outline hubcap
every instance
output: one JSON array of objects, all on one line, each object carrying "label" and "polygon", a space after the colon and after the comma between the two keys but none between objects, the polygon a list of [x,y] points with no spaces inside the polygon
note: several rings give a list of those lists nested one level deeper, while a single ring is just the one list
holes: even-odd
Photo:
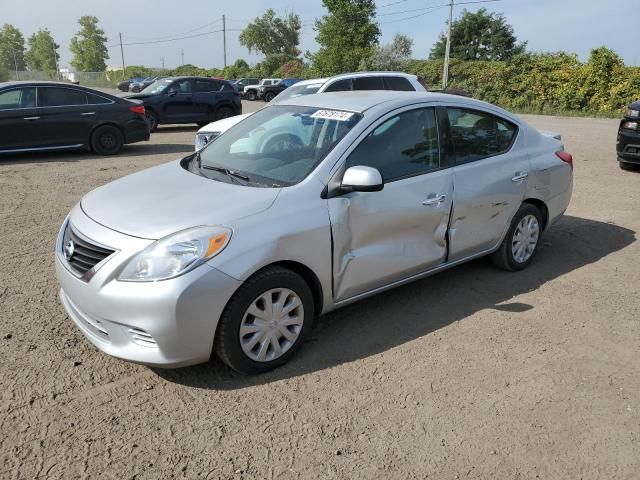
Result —
[{"label": "hubcap", "polygon": [[116,143],[116,140],[114,135],[110,133],[106,134],[104,134],[101,138],[101,143],[104,148],[110,149],[114,147]]},{"label": "hubcap", "polygon": [[512,254],[515,261],[519,263],[524,263],[530,259],[534,252],[539,239],[540,228],[537,218],[533,215],[527,215],[520,220],[514,232],[512,242]]},{"label": "hubcap", "polygon": [[246,311],[240,326],[239,334],[240,342],[243,352],[252,360],[259,362],[266,362],[275,360],[285,354],[293,345],[301,334],[304,318],[304,310],[302,302],[298,295],[290,289],[278,288],[267,291],[254,300]]}]

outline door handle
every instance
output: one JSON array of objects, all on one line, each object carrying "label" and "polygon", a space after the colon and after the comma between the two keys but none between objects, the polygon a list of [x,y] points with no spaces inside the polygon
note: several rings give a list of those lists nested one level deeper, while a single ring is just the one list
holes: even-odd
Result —
[{"label": "door handle", "polygon": [[85,112],[80,114],[83,116],[90,116],[95,115],[95,112]]},{"label": "door handle", "polygon": [[511,181],[514,182],[520,182],[524,180],[524,179],[528,177],[528,172],[516,172],[514,177],[512,177]]},{"label": "door handle", "polygon": [[40,119],[40,117],[38,116],[35,116],[31,117],[24,117],[23,119],[28,121],[32,121]]},{"label": "door handle", "polygon": [[430,194],[422,203],[422,205],[427,206],[437,206],[444,202],[446,199],[446,195],[442,195]]}]

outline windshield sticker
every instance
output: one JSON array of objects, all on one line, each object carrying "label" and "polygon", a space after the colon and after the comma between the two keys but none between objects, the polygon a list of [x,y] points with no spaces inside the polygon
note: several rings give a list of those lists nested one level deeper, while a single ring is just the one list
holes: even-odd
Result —
[{"label": "windshield sticker", "polygon": [[332,110],[318,110],[309,117],[313,118],[342,121],[347,121],[351,119],[355,114],[351,112],[338,111]]}]

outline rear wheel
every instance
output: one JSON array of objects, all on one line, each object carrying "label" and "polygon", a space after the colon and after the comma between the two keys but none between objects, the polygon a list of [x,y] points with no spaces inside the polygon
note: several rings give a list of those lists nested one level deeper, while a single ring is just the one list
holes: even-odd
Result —
[{"label": "rear wheel", "polygon": [[118,153],[122,148],[124,141],[122,133],[117,127],[110,125],[105,125],[97,128],[93,133],[91,137],[91,147],[94,152],[101,155],[113,155]]},{"label": "rear wheel", "polygon": [[145,110],[145,115],[147,122],[149,126],[149,131],[152,132],[156,130],[158,126],[158,118],[156,114],[152,110],[148,109]]},{"label": "rear wheel", "polygon": [[219,120],[233,116],[233,110],[229,107],[220,107],[216,112],[216,120]]},{"label": "rear wheel", "polygon": [[267,92],[264,96],[265,103],[266,102],[270,102],[274,99],[276,95],[272,92]]},{"label": "rear wheel", "polygon": [[249,90],[246,94],[246,98],[251,101],[255,101],[257,98],[257,92],[254,90]]},{"label": "rear wheel", "polygon": [[269,267],[247,280],[230,299],[220,319],[214,343],[214,349],[218,357],[231,368],[242,374],[258,374],[275,368],[287,362],[295,353],[312,327],[315,313],[312,292],[303,278],[288,269],[280,267]]},{"label": "rear wheel", "polygon": [[512,220],[511,225],[503,242],[498,250],[491,255],[492,262],[498,267],[508,271],[518,271],[527,267],[533,260],[541,243],[542,233],[542,216],[538,208],[525,202],[520,208]]}]

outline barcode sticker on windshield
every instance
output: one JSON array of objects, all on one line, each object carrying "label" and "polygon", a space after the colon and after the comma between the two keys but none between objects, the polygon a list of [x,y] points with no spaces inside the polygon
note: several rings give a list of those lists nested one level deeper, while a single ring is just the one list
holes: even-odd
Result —
[{"label": "barcode sticker on windshield", "polygon": [[353,117],[354,113],[350,112],[339,111],[331,110],[319,110],[311,115],[311,118],[315,118],[322,119],[342,121],[347,121]]}]

